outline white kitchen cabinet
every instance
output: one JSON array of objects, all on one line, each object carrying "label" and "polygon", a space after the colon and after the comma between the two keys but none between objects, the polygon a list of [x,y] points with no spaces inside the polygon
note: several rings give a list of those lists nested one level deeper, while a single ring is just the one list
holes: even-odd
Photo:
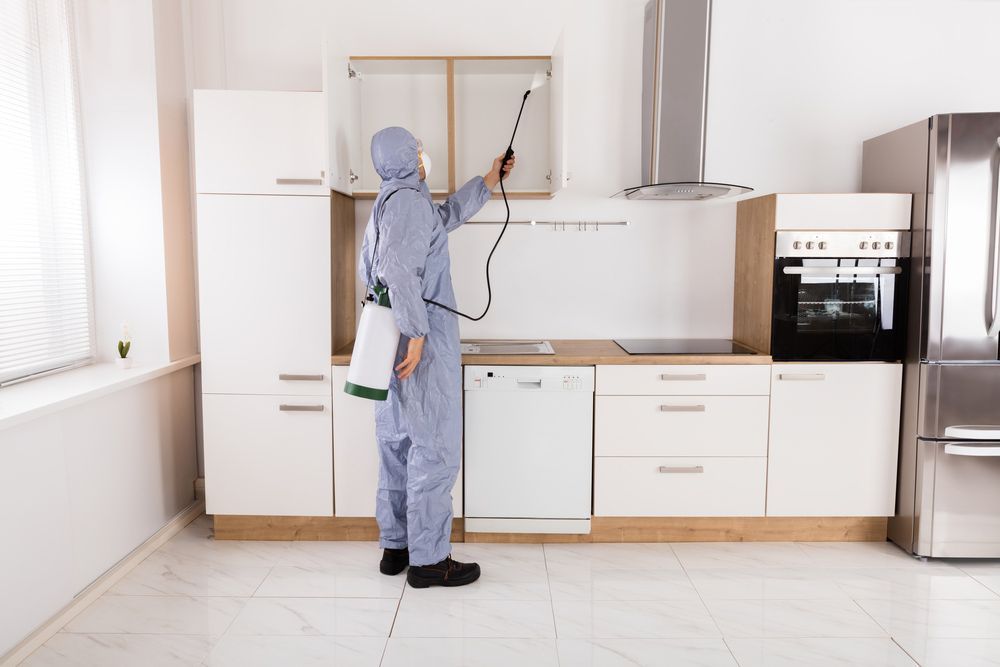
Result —
[{"label": "white kitchen cabinet", "polygon": [[421,140],[434,163],[427,185],[435,195],[445,195],[488,169],[493,159],[507,148],[522,98],[537,72],[546,75],[546,84],[530,93],[514,145],[519,167],[505,184],[510,198],[545,198],[563,187],[568,179],[565,134],[565,62],[561,37],[550,56],[445,56],[437,58],[394,56],[346,56],[327,44],[325,87],[328,116],[330,187],[359,198],[374,198],[380,183],[370,158],[371,137],[380,129],[394,125],[405,127]]},{"label": "white kitchen cabinet", "polygon": [[331,353],[330,202],[328,197],[306,197],[198,195],[198,251],[202,372],[203,391],[207,393],[260,394],[292,394],[330,396],[329,357]]},{"label": "white kitchen cabinet", "polygon": [[768,396],[597,396],[595,408],[595,455],[600,456],[766,456],[768,433]]},{"label": "white kitchen cabinet", "polygon": [[765,505],[765,479],[767,459],[763,457],[598,457],[595,462],[594,516],[677,516],[686,517],[763,516]]},{"label": "white kitchen cabinet", "polygon": [[[351,517],[374,517],[379,468],[377,444],[375,439],[374,402],[347,394],[343,390],[348,370],[348,366],[333,366],[333,432],[335,511],[336,516]],[[452,493],[454,517],[461,517],[463,502],[463,481],[461,471]]]},{"label": "white kitchen cabinet", "polygon": [[776,230],[909,230],[911,218],[911,194],[884,193],[788,194],[775,194],[774,225]]},{"label": "white kitchen cabinet", "polygon": [[763,516],[765,511],[770,378],[769,364],[654,365],[630,365],[600,365],[596,367],[594,509],[595,516]]},{"label": "white kitchen cabinet", "polygon": [[894,512],[902,369],[900,364],[866,363],[796,364],[773,364],[768,469],[767,514],[771,516],[891,516]]},{"label": "white kitchen cabinet", "polygon": [[765,396],[769,393],[770,375],[768,365],[653,365],[638,364],[634,365],[597,365],[596,386],[596,395],[670,395],[681,396],[726,395],[760,395]]},{"label": "white kitchen cabinet", "polygon": [[333,516],[332,439],[330,413],[331,404],[329,397],[204,394],[203,399],[203,423],[205,444],[206,510],[210,515]]},{"label": "white kitchen cabinet", "polygon": [[201,193],[230,194],[328,195],[327,176],[327,126],[323,93],[316,92],[195,90],[193,114],[196,192]]}]

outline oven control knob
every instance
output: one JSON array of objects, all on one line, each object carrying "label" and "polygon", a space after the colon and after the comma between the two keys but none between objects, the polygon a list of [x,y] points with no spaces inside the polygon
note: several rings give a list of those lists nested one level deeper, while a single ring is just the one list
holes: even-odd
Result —
[{"label": "oven control knob", "polygon": [[818,249],[821,250],[825,250],[827,247],[827,243],[822,241],[818,243]]},{"label": "oven control knob", "polygon": [[885,242],[884,247],[887,250],[892,250],[894,246],[893,242],[889,241]]},{"label": "oven control knob", "polygon": [[802,241],[797,241],[793,242],[793,249],[797,249],[795,250],[801,249],[802,245]]},{"label": "oven control knob", "polygon": [[813,249],[814,245],[814,243],[810,241],[808,242],[806,242],[806,249],[809,250]]},{"label": "oven control knob", "polygon": [[880,247],[880,243],[876,241],[877,242],[872,242],[871,246],[872,250],[878,250]]},{"label": "oven control knob", "polygon": [[868,244],[866,241],[861,241],[859,244],[859,249],[863,250],[867,248]]}]

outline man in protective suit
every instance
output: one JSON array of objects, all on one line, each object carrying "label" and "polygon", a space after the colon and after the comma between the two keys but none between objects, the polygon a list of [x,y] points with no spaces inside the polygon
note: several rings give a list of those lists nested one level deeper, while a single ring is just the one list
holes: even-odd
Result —
[{"label": "man in protective suit", "polygon": [[[402,127],[387,127],[374,135],[371,146],[372,161],[382,181],[365,234],[358,268],[363,281],[387,286],[393,314],[402,335],[387,401],[375,403],[376,435],[381,460],[376,511],[384,553],[379,571],[394,576],[408,567],[408,584],[421,589],[432,585],[457,586],[471,583],[480,577],[479,565],[451,560],[452,492],[460,466],[462,434],[462,388],[459,328],[456,314],[425,302],[425,298],[456,309],[451,277],[447,235],[479,211],[499,181],[501,168],[508,173],[513,167],[513,158],[503,165],[503,154],[495,159],[490,173],[470,180],[442,204],[434,204],[425,181],[431,161],[413,135]],[[372,257],[376,242],[376,224],[379,232],[377,256]]]}]

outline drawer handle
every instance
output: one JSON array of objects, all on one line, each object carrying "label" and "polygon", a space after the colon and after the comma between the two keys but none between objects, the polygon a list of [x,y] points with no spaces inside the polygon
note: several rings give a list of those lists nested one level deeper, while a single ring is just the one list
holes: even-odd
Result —
[{"label": "drawer handle", "polygon": [[281,373],[277,376],[279,380],[288,381],[323,381],[325,377],[323,374],[301,374]]},{"label": "drawer handle", "polygon": [[660,412],[706,412],[706,405],[668,405],[664,404],[659,406]]},{"label": "drawer handle", "polygon": [[825,381],[825,374],[821,373],[783,373],[778,375],[778,379],[784,381]]},{"label": "drawer handle", "polygon": [[700,465],[696,465],[694,466],[658,466],[658,473],[704,473],[704,466]]},{"label": "drawer handle", "polygon": [[281,404],[279,406],[279,411],[288,412],[321,412],[325,410],[325,406],[321,404],[313,405],[303,405]]},{"label": "drawer handle", "polygon": [[696,374],[661,374],[660,379],[664,381],[704,381],[707,379],[706,374],[702,373]]},{"label": "drawer handle", "polygon": [[322,185],[323,183],[322,178],[276,178],[275,181],[277,185]]}]

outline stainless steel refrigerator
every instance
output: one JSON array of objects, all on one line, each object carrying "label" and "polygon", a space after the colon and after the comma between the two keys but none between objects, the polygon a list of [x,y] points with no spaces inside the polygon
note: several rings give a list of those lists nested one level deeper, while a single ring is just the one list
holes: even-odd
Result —
[{"label": "stainless steel refrigerator", "polygon": [[1000,190],[1000,113],[967,113],[936,116],[863,142],[863,191],[868,192],[908,192],[913,194],[910,292],[896,514],[889,522],[889,538],[915,555],[933,557],[1000,557],[1000,283]]}]

